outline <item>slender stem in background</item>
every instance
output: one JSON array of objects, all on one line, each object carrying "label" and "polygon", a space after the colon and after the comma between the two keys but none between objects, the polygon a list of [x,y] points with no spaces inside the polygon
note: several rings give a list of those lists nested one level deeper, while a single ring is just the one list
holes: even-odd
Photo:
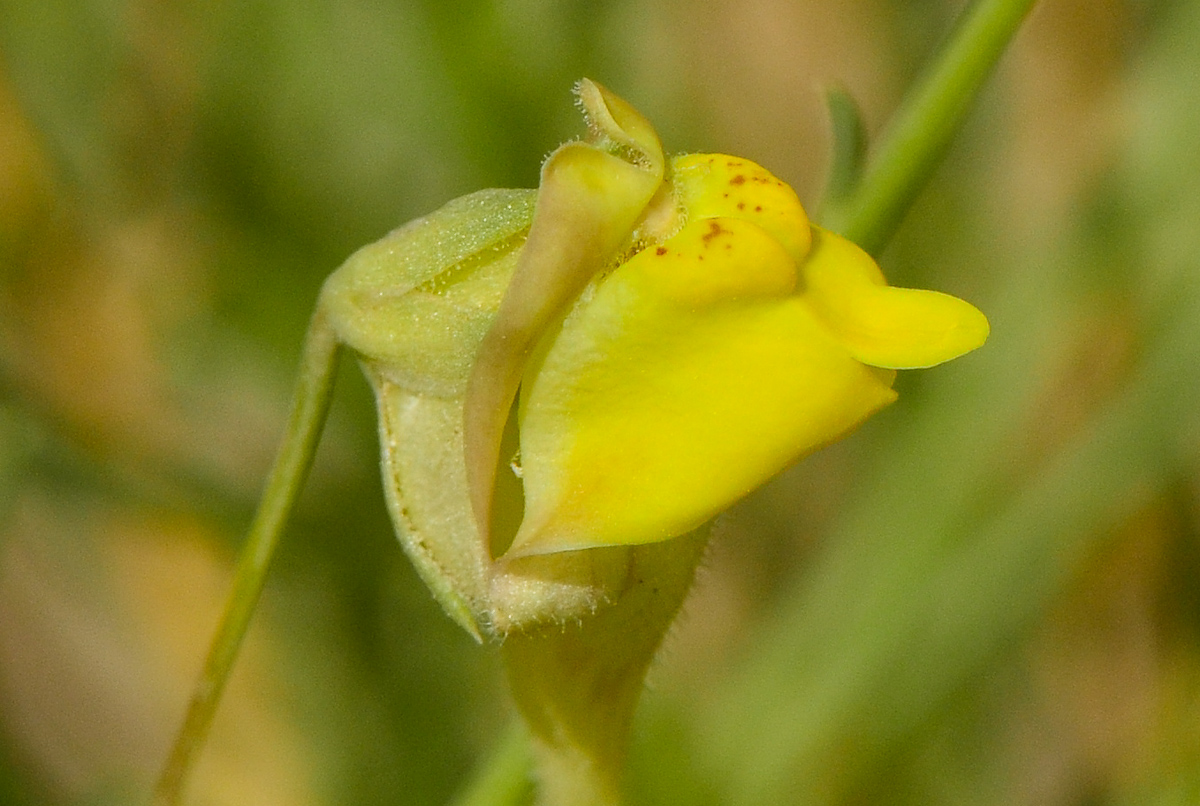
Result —
[{"label": "slender stem in background", "polygon": [[301,366],[286,431],[237,564],[232,591],[188,707],[187,713],[156,787],[155,806],[174,806],[179,802],[187,776],[208,733],[218,702],[264,585],[268,569],[283,528],[310,468],[330,404],[339,349],[337,338],[319,305],[306,334]]},{"label": "slender stem in background", "polygon": [[941,160],[964,121],[972,103],[1035,0],[976,0],[964,13],[950,39],[934,63],[912,89],[886,129],[859,185],[842,201],[832,203],[823,217],[826,226],[850,239],[875,256],[883,248]]},{"label": "slender stem in background", "polygon": [[831,147],[830,162],[824,195],[822,212],[846,203],[859,186],[867,154],[868,136],[858,105],[851,94],[841,86],[835,85],[826,91],[825,98],[831,126]]},{"label": "slender stem in background", "polygon": [[477,769],[472,778],[450,806],[522,806],[530,802],[533,793],[532,758],[528,732],[520,723],[514,722],[500,739],[485,762]]}]

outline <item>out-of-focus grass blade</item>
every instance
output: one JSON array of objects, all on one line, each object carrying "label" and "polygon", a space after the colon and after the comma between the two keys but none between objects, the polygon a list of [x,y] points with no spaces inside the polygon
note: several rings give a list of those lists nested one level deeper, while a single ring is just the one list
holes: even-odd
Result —
[{"label": "out-of-focus grass blade", "polygon": [[32,4],[4,0],[0,5],[0,42],[8,71],[47,147],[68,180],[97,189],[115,190],[121,186],[122,162],[105,115],[112,115],[114,102],[113,88],[121,66],[122,46],[117,9],[108,4],[54,0]]},{"label": "out-of-focus grass blade", "polygon": [[835,206],[846,202],[860,179],[867,150],[867,134],[857,102],[848,91],[840,87],[833,87],[825,92],[826,105],[830,121],[830,162],[823,204]]}]

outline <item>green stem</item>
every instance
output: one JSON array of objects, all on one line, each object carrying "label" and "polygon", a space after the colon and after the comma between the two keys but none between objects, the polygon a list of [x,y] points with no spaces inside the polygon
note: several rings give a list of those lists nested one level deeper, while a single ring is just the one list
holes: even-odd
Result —
[{"label": "green stem", "polygon": [[912,203],[942,159],[969,112],[971,105],[1035,0],[976,0],[964,13],[946,47],[905,100],[887,128],[860,184],[843,202],[831,204],[824,217],[824,224],[876,255],[885,246]]},{"label": "green stem", "polygon": [[182,725],[155,789],[154,806],[174,806],[179,803],[186,778],[207,735],[221,695],[261,593],[272,557],[284,526],[310,468],[329,407],[338,356],[338,338],[319,306],[307,333],[299,376],[286,431],[237,564],[232,590]]}]

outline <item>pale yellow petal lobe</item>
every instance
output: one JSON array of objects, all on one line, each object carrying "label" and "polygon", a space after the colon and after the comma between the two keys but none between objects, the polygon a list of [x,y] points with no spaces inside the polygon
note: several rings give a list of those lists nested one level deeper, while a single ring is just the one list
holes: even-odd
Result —
[{"label": "pale yellow petal lobe", "polygon": [[983,314],[964,300],[939,292],[888,287],[873,260],[855,244],[835,234],[814,227],[814,247],[803,267],[804,296],[818,317],[857,360],[877,367],[903,369],[928,367],[956,358],[982,345],[989,334],[989,325]]}]

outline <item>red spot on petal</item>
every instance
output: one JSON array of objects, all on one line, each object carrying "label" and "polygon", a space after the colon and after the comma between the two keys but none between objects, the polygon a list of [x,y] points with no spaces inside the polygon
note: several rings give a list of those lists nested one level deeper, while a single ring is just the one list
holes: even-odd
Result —
[{"label": "red spot on petal", "polygon": [[702,236],[702,240],[706,245],[713,239],[725,232],[717,221],[710,221],[708,231]]},{"label": "red spot on petal", "polygon": [[744,175],[739,174],[730,179],[730,184],[735,185],[740,185],[745,183],[746,179]]},{"label": "red spot on petal", "polygon": [[665,255],[668,251],[666,247],[658,246],[655,251],[655,254],[659,256]]}]

